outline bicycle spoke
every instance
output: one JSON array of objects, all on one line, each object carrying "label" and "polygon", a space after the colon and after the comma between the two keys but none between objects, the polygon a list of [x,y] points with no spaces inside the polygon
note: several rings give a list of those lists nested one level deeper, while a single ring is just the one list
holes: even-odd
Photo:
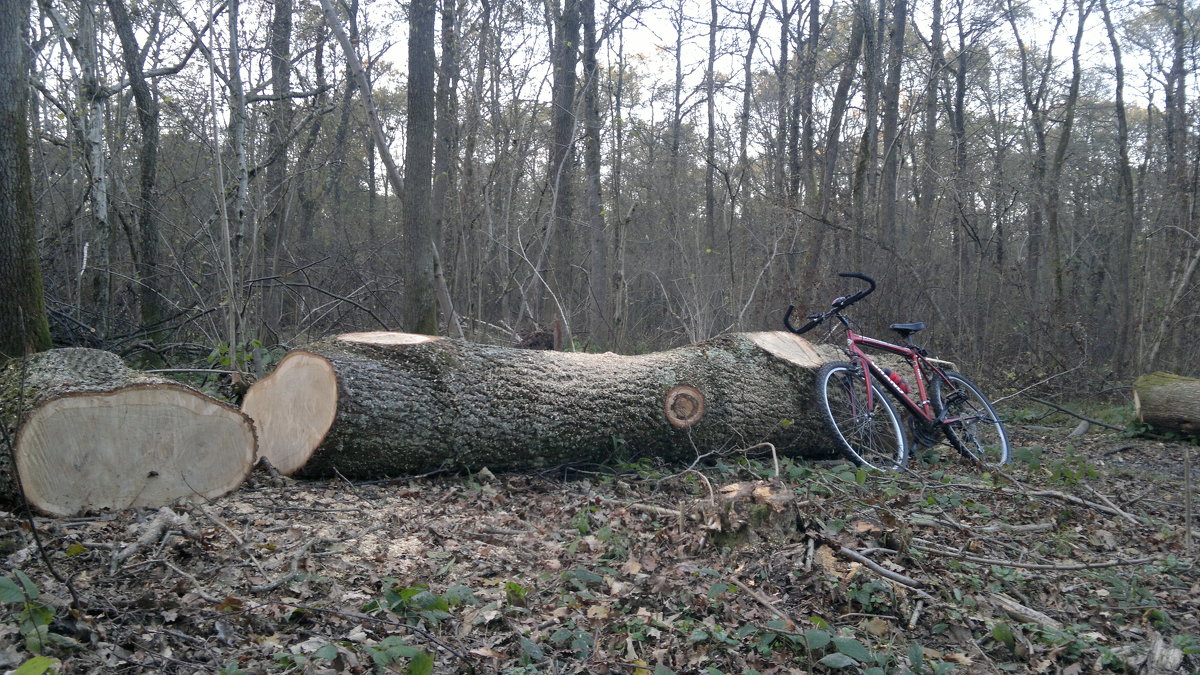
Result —
[{"label": "bicycle spoke", "polygon": [[1008,461],[1010,450],[1009,442],[1001,420],[988,399],[973,383],[957,373],[946,372],[948,383],[936,381],[934,401],[949,442],[962,454],[986,465],[1000,465]]},{"label": "bicycle spoke", "polygon": [[878,388],[873,388],[868,405],[867,385],[862,373],[847,363],[828,364],[818,376],[818,398],[826,415],[827,424],[837,440],[843,453],[857,464],[880,470],[894,470],[903,464],[907,454],[903,431],[894,407]]}]

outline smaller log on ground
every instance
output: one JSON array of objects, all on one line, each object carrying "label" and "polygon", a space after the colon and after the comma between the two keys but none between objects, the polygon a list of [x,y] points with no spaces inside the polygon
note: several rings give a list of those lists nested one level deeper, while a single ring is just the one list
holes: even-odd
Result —
[{"label": "smaller log on ground", "polygon": [[827,456],[835,452],[812,400],[816,370],[838,353],[782,332],[732,334],[674,350],[634,356],[507,349],[449,339],[402,333],[376,332],[341,335],[289,353],[272,374],[249,388],[242,408],[257,422],[261,452],[281,473],[313,477],[373,478],[417,474],[443,468],[529,469],[571,462],[604,462],[616,456],[653,456],[672,461],[693,459],[700,453],[738,448],[769,440],[784,455]]},{"label": "smaller log on ground", "polygon": [[0,370],[0,423],[14,443],[15,473],[7,449],[0,453],[0,503],[17,504],[21,487],[31,506],[46,515],[63,516],[94,510],[167,505],[181,498],[213,499],[234,490],[247,477],[256,459],[257,444],[252,420],[237,409],[171,380],[129,369],[115,354],[92,349],[60,349],[11,361]]},{"label": "smaller log on ground", "polygon": [[1139,377],[1134,384],[1134,404],[1140,421],[1164,433],[1168,431],[1200,436],[1200,379],[1182,376],[1161,371]]}]

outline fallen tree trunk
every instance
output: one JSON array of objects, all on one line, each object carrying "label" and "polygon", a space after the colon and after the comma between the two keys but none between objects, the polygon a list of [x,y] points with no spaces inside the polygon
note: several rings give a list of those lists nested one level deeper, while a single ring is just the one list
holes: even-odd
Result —
[{"label": "fallen tree trunk", "polygon": [[249,388],[242,408],[257,421],[261,454],[285,474],[366,478],[417,474],[444,468],[513,469],[641,456],[687,461],[702,453],[770,442],[783,454],[824,455],[833,452],[812,402],[815,369],[838,353],[784,332],[731,334],[679,349],[639,356],[520,350],[403,333],[357,333],[341,335],[288,354],[272,374]]},{"label": "fallen tree trunk", "polygon": [[22,491],[32,507],[46,515],[63,516],[94,510],[167,505],[181,498],[213,499],[234,489],[246,478],[256,458],[256,440],[251,419],[236,409],[173,381],[130,369],[114,354],[92,349],[60,349],[12,361],[0,371],[0,423],[14,452],[0,451],[0,502],[17,504]]},{"label": "fallen tree trunk", "polygon": [[1139,421],[1163,432],[1176,432],[1200,437],[1200,379],[1187,377],[1160,371],[1139,377],[1134,384],[1134,403]]}]

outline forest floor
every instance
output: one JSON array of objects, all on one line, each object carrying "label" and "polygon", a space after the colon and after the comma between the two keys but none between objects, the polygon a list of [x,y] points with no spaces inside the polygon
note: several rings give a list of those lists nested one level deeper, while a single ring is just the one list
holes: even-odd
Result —
[{"label": "forest floor", "polygon": [[[258,471],[241,491],[207,505],[36,522],[54,580],[23,519],[0,511],[0,671],[84,673],[366,673],[370,672],[583,673],[981,673],[1200,672],[1200,526],[1189,551],[1184,537],[1184,445],[1102,431],[1067,440],[1075,419],[1012,425],[1016,457],[1002,475],[983,473],[939,447],[902,475],[871,475],[840,462],[781,461],[778,478],[770,453],[730,454],[696,471],[647,462],[528,475],[437,476],[389,483],[297,482]],[[757,489],[758,498],[723,511],[711,504],[731,482]]]}]

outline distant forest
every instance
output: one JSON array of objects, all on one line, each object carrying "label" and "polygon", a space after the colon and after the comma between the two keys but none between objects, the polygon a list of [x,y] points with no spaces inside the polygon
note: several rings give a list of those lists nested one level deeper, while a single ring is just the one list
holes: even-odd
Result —
[{"label": "distant forest", "polygon": [[512,345],[539,329],[556,331],[564,348],[633,353],[676,346],[727,331],[777,329],[788,302],[813,312],[853,286],[835,276],[841,270],[876,276],[881,289],[852,312],[866,332],[887,338],[887,323],[926,320],[928,345],[965,368],[1020,387],[1056,376],[1097,393],[1150,370],[1200,372],[1200,220],[1195,215],[1200,149],[1195,98],[1200,8],[1195,0],[1029,0],[542,0],[201,0],[41,0],[30,7],[27,31],[32,189],[47,306],[55,341],[173,362],[206,358],[259,371],[269,367],[271,349],[350,330],[409,330]]}]

